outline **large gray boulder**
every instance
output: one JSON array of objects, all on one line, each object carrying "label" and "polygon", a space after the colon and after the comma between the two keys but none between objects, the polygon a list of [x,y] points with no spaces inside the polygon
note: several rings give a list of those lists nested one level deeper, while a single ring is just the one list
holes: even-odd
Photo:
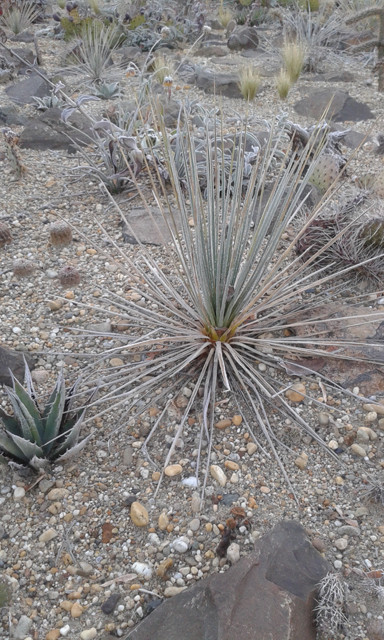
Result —
[{"label": "large gray boulder", "polygon": [[298,101],[294,106],[295,111],[299,114],[319,121],[327,110],[327,118],[335,122],[352,122],[362,121],[375,118],[375,116],[367,105],[352,98],[347,91],[342,91],[336,88],[327,88],[314,91],[311,94]]},{"label": "large gray boulder", "polygon": [[182,640],[232,640],[236,637],[243,640],[315,640],[316,632],[313,622],[313,602],[315,586],[329,570],[327,563],[311,544],[302,526],[296,521],[284,521],[278,524],[257,543],[254,552],[243,558],[225,573],[213,575],[162,604],[127,636],[125,640]]}]

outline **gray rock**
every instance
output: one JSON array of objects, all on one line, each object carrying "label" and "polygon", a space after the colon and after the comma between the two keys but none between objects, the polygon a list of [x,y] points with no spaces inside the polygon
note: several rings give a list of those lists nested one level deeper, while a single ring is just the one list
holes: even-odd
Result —
[{"label": "gray rock", "polygon": [[33,96],[42,97],[40,98],[50,95],[51,86],[46,80],[33,71],[29,76],[4,90],[12,101],[18,104],[34,104]]},{"label": "gray rock", "polygon": [[145,244],[163,245],[171,240],[168,228],[161,213],[156,208],[152,208],[150,213],[144,208],[135,208],[130,211],[129,216],[129,225],[123,222],[123,228],[122,232],[124,241],[131,244],[137,244],[139,240]]},{"label": "gray rock", "polygon": [[26,636],[28,636],[29,631],[32,624],[32,620],[25,615],[22,615],[19,620],[15,629],[12,634],[12,637],[16,640],[24,640]]},{"label": "gray rock", "polygon": [[328,88],[314,91],[309,95],[297,102],[294,106],[295,111],[299,114],[316,120],[320,119],[329,106],[327,118],[336,122],[353,121],[353,122],[371,119],[375,117],[368,106],[362,102],[358,102],[347,93],[336,88]]},{"label": "gray rock", "polygon": [[238,73],[221,73],[215,72],[209,69],[198,67],[195,71],[195,77],[194,81],[197,87],[209,94],[222,95],[233,98],[242,98],[241,93],[238,85],[239,79]]},{"label": "gray rock", "polygon": [[229,54],[228,47],[221,41],[205,41],[197,51],[195,55],[203,56],[211,58],[215,56],[219,57],[223,57]]},{"label": "gray rock", "polygon": [[22,352],[11,350],[6,347],[0,346],[0,384],[7,385],[7,386],[12,385],[12,379],[10,374],[10,370],[20,381],[23,381],[25,368],[24,363],[24,356],[30,369],[34,369],[34,361],[31,356]]},{"label": "gray rock", "polygon": [[369,624],[367,632],[368,632],[368,636],[370,640],[384,640],[384,620],[382,619],[373,619]]},{"label": "gray rock", "polygon": [[237,27],[233,30],[228,39],[227,44],[228,48],[233,51],[237,51],[249,49],[255,50],[258,46],[259,41],[257,33],[256,27],[244,26],[240,26],[242,27]]},{"label": "gray rock", "polygon": [[15,107],[13,106],[2,105],[0,109],[0,123],[10,126],[13,125],[24,125],[26,121],[25,117],[19,115]]},{"label": "gray rock", "polygon": [[146,640],[151,637],[160,640],[180,640],[180,629],[183,629],[183,640],[200,640],[204,638],[211,640],[229,640],[236,636],[245,640],[315,640],[316,634],[312,618],[314,587],[329,570],[328,564],[312,546],[306,536],[303,527],[294,520],[280,523],[258,541],[254,552],[243,558],[224,574],[213,575],[160,605],[153,613],[129,633],[126,640]]},{"label": "gray rock", "polygon": [[73,113],[69,121],[76,129],[69,128],[61,119],[61,110],[57,108],[51,108],[35,118],[28,119],[22,132],[20,138],[20,146],[26,148],[42,150],[49,149],[61,149],[70,152],[74,152],[76,148],[74,143],[81,145],[86,145],[90,143],[94,134],[90,128],[90,122],[86,117],[79,113]]},{"label": "gray rock", "polygon": [[23,60],[21,60],[9,50],[3,49],[1,50],[0,59],[0,66],[3,68],[8,68],[20,73],[24,72],[29,69],[29,65],[33,65],[35,62],[35,53],[31,49],[25,48],[12,47],[12,51],[19,56]]}]

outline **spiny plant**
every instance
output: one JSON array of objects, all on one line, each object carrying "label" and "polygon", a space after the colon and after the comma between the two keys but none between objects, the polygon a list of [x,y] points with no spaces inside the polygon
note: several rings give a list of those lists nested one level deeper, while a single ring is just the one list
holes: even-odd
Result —
[{"label": "spiny plant", "polygon": [[354,217],[355,213],[367,197],[363,194],[359,194],[345,205],[337,210],[327,210],[308,225],[305,232],[299,239],[296,245],[296,252],[307,260],[308,255],[317,256],[314,262],[314,266],[331,272],[346,268],[352,267],[348,275],[344,274],[344,282],[350,284],[360,281],[364,282],[366,288],[375,290],[380,287],[384,279],[384,224],[382,220],[369,215]]},{"label": "spiny plant", "polygon": [[282,51],[282,56],[285,68],[292,84],[298,80],[302,71],[305,59],[305,47],[298,41],[285,41]]},{"label": "spiny plant", "polygon": [[29,28],[37,18],[39,15],[39,11],[34,4],[34,3],[27,0],[23,0],[8,5],[6,4],[0,16],[0,25],[2,24],[16,35]]},{"label": "spiny plant", "polygon": [[[183,179],[176,165],[175,153],[165,131],[163,137],[164,174],[155,179],[149,171],[155,203],[165,220],[172,242],[166,246],[168,267],[163,269],[148,249],[136,238],[141,252],[132,259],[110,239],[121,260],[126,263],[130,293],[140,296],[141,303],[110,292],[100,310],[105,314],[105,304],[110,306],[111,313],[131,327],[130,337],[120,335],[125,344],[101,353],[101,363],[118,353],[126,364],[120,369],[97,372],[97,378],[103,377],[104,394],[97,403],[112,403],[114,414],[119,405],[135,420],[155,403],[163,408],[143,446],[144,452],[164,419],[165,413],[187,384],[189,391],[186,406],[177,422],[176,433],[163,465],[169,464],[182,433],[189,428],[189,418],[193,415],[198,424],[198,453],[196,465],[196,482],[200,482],[200,462],[205,450],[206,463],[201,486],[204,495],[209,469],[217,404],[221,393],[226,392],[240,410],[250,437],[257,443],[259,437],[264,438],[295,496],[278,449],[288,446],[277,437],[282,416],[301,429],[333,455],[320,437],[283,394],[289,386],[285,375],[296,358],[315,357],[355,360],[354,343],[331,338],[338,322],[329,318],[324,331],[323,312],[317,316],[316,309],[334,297],[333,282],[336,274],[325,275],[321,269],[312,270],[316,255],[302,258],[292,256],[296,243],[324,206],[325,197],[293,240],[285,244],[281,237],[301,209],[312,170],[307,161],[322,150],[318,139],[312,140],[300,156],[291,152],[285,130],[275,137],[273,131],[264,149],[255,151],[257,158],[244,188],[245,154],[244,131],[233,146],[230,167],[225,160],[225,148],[218,143],[218,134],[207,126],[205,133],[205,190],[201,189],[198,152],[189,126],[178,130],[178,153],[184,164]],[[141,188],[131,170],[131,177],[150,216],[153,202]],[[311,336],[297,336],[295,330],[303,322],[311,323]],[[128,218],[109,194],[132,236],[137,237]],[[302,314],[310,305],[314,316],[309,320],[302,320]],[[280,162],[276,150],[287,149]],[[309,371],[303,366],[303,377]]]},{"label": "spiny plant", "polygon": [[310,182],[322,193],[325,193],[328,189],[335,181],[339,175],[341,168],[340,157],[332,153],[323,152],[317,159],[316,164],[312,173]]},{"label": "spiny plant", "polygon": [[8,127],[6,127],[1,129],[6,150],[6,154],[14,172],[18,178],[22,177],[27,171],[26,167],[22,161],[20,152],[19,147],[19,136],[12,130]]},{"label": "spiny plant", "polygon": [[101,22],[97,20],[93,20],[81,29],[81,42],[73,55],[75,62],[72,69],[87,76],[93,81],[101,82],[105,76],[113,67],[112,53],[117,47],[121,45],[121,34],[117,25],[105,25]]},{"label": "spiny plant", "polygon": [[0,451],[13,460],[29,466],[35,470],[39,470],[50,461],[59,461],[67,459],[79,452],[85,445],[90,436],[79,441],[81,426],[86,410],[85,406],[76,410],[71,409],[80,379],[66,392],[64,377],[61,371],[55,386],[44,409],[40,410],[29,367],[25,361],[25,387],[12,375],[12,389],[7,387],[5,389],[13,411],[12,416],[0,408],[0,419],[3,424],[3,430],[0,434]]},{"label": "spiny plant", "polygon": [[379,26],[378,36],[361,44],[353,46],[353,51],[355,52],[377,48],[378,62],[377,60],[376,70],[378,73],[378,89],[380,92],[384,92],[384,4],[369,7],[357,13],[346,20],[346,24],[354,24],[362,20],[373,17],[378,18]]},{"label": "spiny plant", "polygon": [[328,573],[320,582],[317,586],[318,587],[317,602],[315,609],[317,624],[320,629],[327,633],[335,634],[348,622],[343,610],[345,603],[345,593],[346,587],[340,575],[336,573]]},{"label": "spiny plant", "polygon": [[97,97],[104,100],[108,100],[119,96],[120,91],[118,82],[108,83],[104,82],[95,86],[94,92]]},{"label": "spiny plant", "polygon": [[58,247],[63,247],[69,245],[72,241],[72,229],[68,223],[63,220],[59,220],[51,223],[49,227],[50,238],[50,242],[53,246]]},{"label": "spiny plant", "polygon": [[243,67],[240,71],[240,75],[239,86],[241,93],[245,100],[249,101],[253,100],[260,86],[261,82],[261,77],[258,69],[251,65]]}]

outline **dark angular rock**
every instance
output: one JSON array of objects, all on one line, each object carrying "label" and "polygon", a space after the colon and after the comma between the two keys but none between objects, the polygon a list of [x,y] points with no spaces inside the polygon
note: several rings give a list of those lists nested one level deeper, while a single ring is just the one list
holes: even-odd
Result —
[{"label": "dark angular rock", "polygon": [[8,386],[13,384],[9,369],[20,381],[23,381],[25,368],[24,361],[24,356],[30,369],[33,370],[35,366],[34,361],[29,355],[22,352],[9,349],[4,346],[0,346],[0,383]]},{"label": "dark angular rock", "polygon": [[34,102],[33,97],[44,97],[50,95],[51,86],[46,80],[36,73],[31,73],[29,76],[13,85],[12,85],[5,90],[10,99],[17,104],[33,104]]},{"label": "dark angular rock", "polygon": [[213,575],[164,603],[128,635],[126,640],[146,640],[151,637],[160,640],[180,640],[182,628],[182,640],[231,640],[235,637],[247,640],[315,640],[316,634],[312,618],[314,587],[329,570],[327,563],[311,545],[302,526],[296,521],[286,521],[278,524],[258,542],[253,553],[243,558],[224,574]]},{"label": "dark angular rock", "polygon": [[[25,48],[12,47],[12,51],[20,57],[16,57],[10,50],[2,49],[0,54],[1,66],[3,68],[7,68],[12,69],[18,72],[23,73],[27,71],[30,67],[28,66],[34,64],[36,55],[32,50]],[[21,58],[22,60],[18,59]]]},{"label": "dark angular rock", "polygon": [[241,93],[238,85],[239,79],[238,73],[218,73],[208,69],[200,68],[196,68],[195,82],[196,86],[209,94],[224,95],[233,98],[241,98]]},{"label": "dark angular rock", "polygon": [[233,51],[239,51],[247,49],[257,49],[259,41],[256,28],[248,26],[244,26],[242,27],[237,27],[233,30],[228,39],[227,44],[228,48]]},{"label": "dark angular rock", "polygon": [[70,118],[70,123],[77,129],[69,128],[61,119],[61,110],[57,108],[51,108],[35,118],[28,119],[20,136],[20,146],[26,148],[46,150],[44,149],[62,149],[71,152],[75,152],[75,147],[72,140],[78,144],[83,145],[91,144],[90,143],[94,134],[90,128],[90,121],[80,113],[73,113]]},{"label": "dark angular rock", "polygon": [[102,612],[107,615],[112,614],[120,598],[121,597],[119,593],[113,593],[107,599],[101,606],[101,607]]},{"label": "dark angular rock", "polygon": [[294,105],[294,109],[299,114],[317,120],[321,119],[325,111],[328,109],[327,119],[331,119],[335,122],[354,121],[354,122],[364,120],[373,119],[374,115],[366,104],[354,100],[347,92],[333,88],[329,88],[311,92],[313,93],[303,98]]}]

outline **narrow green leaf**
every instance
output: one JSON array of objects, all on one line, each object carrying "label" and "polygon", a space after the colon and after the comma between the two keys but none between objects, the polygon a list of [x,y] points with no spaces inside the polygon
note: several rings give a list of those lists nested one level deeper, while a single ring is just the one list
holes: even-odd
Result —
[{"label": "narrow green leaf", "polygon": [[70,449],[76,445],[79,437],[81,426],[85,413],[86,409],[82,408],[76,415],[77,420],[72,428],[64,432],[65,438],[58,447],[54,449],[54,454],[55,458],[59,455]]},{"label": "narrow green leaf", "polygon": [[60,375],[53,394],[51,395],[52,400],[49,411],[44,422],[44,446],[43,446],[46,456],[54,445],[54,439],[59,435],[63,420],[63,413],[65,402],[65,385],[62,376]]},{"label": "narrow green leaf", "polygon": [[14,378],[14,392],[19,400],[20,409],[28,422],[34,441],[38,444],[40,444],[43,437],[43,425],[40,412],[35,402],[21,384]]},{"label": "narrow green leaf", "polygon": [[28,462],[35,456],[40,457],[45,457],[42,448],[35,443],[29,441],[25,439],[13,434],[9,434],[11,438],[17,446],[22,452]]},{"label": "narrow green leaf", "polygon": [[17,435],[19,435],[21,431],[19,423],[17,419],[13,416],[9,415],[0,408],[0,418],[8,431]]}]

